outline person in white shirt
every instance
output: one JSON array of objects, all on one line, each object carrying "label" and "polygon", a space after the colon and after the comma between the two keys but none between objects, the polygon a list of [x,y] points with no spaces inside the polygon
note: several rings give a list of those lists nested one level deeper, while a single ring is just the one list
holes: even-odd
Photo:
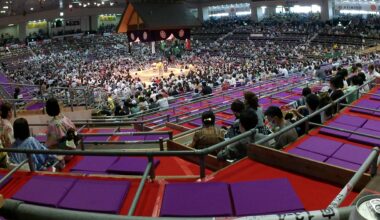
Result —
[{"label": "person in white shirt", "polygon": [[163,97],[160,93],[158,96],[157,94],[157,98],[156,96],[157,102],[155,102],[159,105],[160,109],[160,110],[169,108],[169,106],[168,99]]}]

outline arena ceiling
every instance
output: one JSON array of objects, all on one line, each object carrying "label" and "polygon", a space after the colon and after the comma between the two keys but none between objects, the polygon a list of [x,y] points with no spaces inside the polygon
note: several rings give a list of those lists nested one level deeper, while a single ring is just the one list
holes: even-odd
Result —
[{"label": "arena ceiling", "polygon": [[[0,17],[19,15],[24,15],[37,12],[46,10],[61,9],[75,8],[82,7],[118,7],[126,5],[127,0],[0,0]],[[146,1],[159,2],[164,2],[168,3],[173,2],[184,2],[188,3],[192,5],[199,4],[208,4],[206,5],[215,4],[222,2],[227,3],[225,2],[229,0],[153,0],[141,0],[142,2]],[[230,0],[231,3],[247,2],[247,0]],[[250,0],[253,1],[266,1],[264,0]]]},{"label": "arena ceiling", "polygon": [[84,7],[118,7],[126,5],[126,0],[0,0],[0,16],[26,15],[27,14],[45,10],[62,9]]}]

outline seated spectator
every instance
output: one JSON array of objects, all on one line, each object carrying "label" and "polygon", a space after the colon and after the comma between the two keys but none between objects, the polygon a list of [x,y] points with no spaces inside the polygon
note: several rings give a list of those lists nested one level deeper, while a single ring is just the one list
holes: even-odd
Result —
[{"label": "seated spectator", "polygon": [[130,110],[131,114],[136,114],[140,112],[141,110],[139,106],[139,104],[138,106],[135,100],[132,100],[131,105],[131,106]]},{"label": "seated spectator", "polygon": [[[363,85],[363,84],[367,82],[367,78],[365,74],[362,72],[361,72],[357,75],[361,78],[360,79],[359,87]],[[366,84],[366,85],[362,87],[360,91],[362,94],[365,93],[369,92],[370,89],[368,84]],[[360,97],[360,94],[359,95]]]},{"label": "seated spectator", "polygon": [[[23,118],[19,118],[15,120],[13,125],[14,129],[14,135],[15,141],[10,148],[20,149],[39,150],[47,150],[47,148],[38,141],[34,137],[30,136],[29,126],[27,120]],[[54,160],[56,160],[55,156],[43,154],[32,154],[32,159],[37,171],[38,170],[45,170],[52,165]],[[26,154],[22,153],[10,153],[10,162],[14,164],[18,164],[27,159]]]},{"label": "seated spectator", "polygon": [[169,104],[168,99],[161,94],[158,94],[156,98],[158,100],[155,102],[159,105],[160,109],[161,110],[169,108]]},{"label": "seated spectator", "polygon": [[264,114],[262,109],[259,105],[258,98],[255,94],[249,91],[245,91],[247,92],[244,92],[244,100],[246,108],[247,109],[249,109],[254,110],[258,118],[257,126],[258,132],[263,134],[266,135],[270,134],[271,133],[267,126],[265,126],[264,121]]},{"label": "seated spectator", "polygon": [[[295,111],[292,112],[298,117],[296,118],[300,119],[314,113],[316,111],[317,111],[320,105],[320,100],[317,94],[309,94],[306,98],[306,105],[300,107]],[[310,118],[309,122],[315,123],[317,124],[321,124],[322,122],[321,114],[319,114],[315,116],[311,118]],[[300,125],[300,130],[299,134],[304,134],[306,130],[305,124],[304,123],[301,127]],[[309,125],[309,129],[311,129],[315,127],[315,125]]]},{"label": "seated spectator", "polygon": [[[192,142],[189,146],[189,147],[197,149],[200,149],[207,148],[211,146],[221,142],[225,140],[224,139],[225,131],[219,127],[215,125],[215,116],[213,112],[211,111],[207,111],[202,113],[202,119],[203,127],[199,130],[195,132]],[[212,153],[216,155],[217,152]]]},{"label": "seated spectator", "polygon": [[201,94],[200,94],[198,89],[194,89],[194,93],[192,95],[192,99],[195,100],[200,98],[201,96]]},{"label": "seated spectator", "polygon": [[[247,109],[240,113],[239,127],[239,131],[242,133],[255,129],[255,132],[252,133],[252,135],[239,141],[227,146],[226,148],[220,151],[217,155],[218,160],[238,160],[244,158],[247,154],[247,145],[252,144],[266,137],[265,135],[258,133],[256,127],[258,120],[256,113],[251,109]],[[268,144],[263,144],[266,145]]]},{"label": "seated spectator", "polygon": [[233,124],[227,131],[226,136],[226,138],[231,138],[240,134],[240,128],[239,130],[240,120],[240,114],[244,111],[245,107],[244,103],[241,101],[237,99],[238,100],[234,100],[234,101],[231,105],[231,109],[233,113],[235,116],[235,120]]},{"label": "seated spectator", "polygon": [[[272,126],[272,131],[275,132],[281,130],[286,127],[291,125],[291,123],[290,122],[285,120],[282,113],[281,109],[275,106],[271,106],[266,110],[265,115]],[[288,144],[296,140],[298,137],[297,131],[293,128],[285,132],[275,138],[275,142],[274,146],[276,149],[280,149],[287,145]]]},{"label": "seated spectator", "polygon": [[306,96],[312,93],[311,89],[308,87],[304,87],[306,88],[303,88],[302,92],[302,96],[297,102],[297,106],[302,106],[306,104]]},{"label": "seated spectator", "polygon": [[13,127],[11,123],[12,115],[12,107],[10,103],[3,103],[0,108],[1,114],[0,130],[1,140],[1,145],[6,148],[9,148],[14,141],[13,134]]},{"label": "seated spectator", "polygon": [[154,100],[153,98],[149,98],[149,110],[158,110],[159,106]]},{"label": "seated spectator", "polygon": [[46,111],[49,116],[53,117],[48,123],[47,137],[46,146],[51,149],[53,148],[70,149],[75,149],[76,147],[71,140],[66,140],[67,133],[75,132],[76,128],[72,121],[67,117],[60,113],[60,107],[58,101],[54,98],[49,98],[46,103]]},{"label": "seated spectator", "polygon": [[[343,96],[344,96],[343,87],[344,85],[343,78],[339,76],[337,76],[330,79],[330,91],[331,89],[330,96],[331,100],[334,101],[338,99]],[[338,106],[334,106],[336,107],[333,107],[333,114],[335,114],[337,112],[338,108]],[[346,104],[346,100],[345,99],[341,101],[339,103]],[[340,108],[343,107],[342,105]]]},{"label": "seated spectator", "polygon": [[351,78],[351,84],[345,91],[346,94],[352,93],[346,97],[346,100],[347,104],[350,104],[359,98],[359,93],[358,91],[354,92],[356,90],[357,90],[362,82],[362,78],[360,76],[356,75]]},{"label": "seated spectator", "polygon": [[202,89],[201,94],[205,96],[206,95],[211,95],[212,93],[212,89],[209,85],[208,86],[206,82],[202,82]]},{"label": "seated spectator", "polygon": [[139,99],[139,101],[138,105],[141,111],[149,110],[148,109],[148,104],[144,97],[141,96],[137,99]]}]

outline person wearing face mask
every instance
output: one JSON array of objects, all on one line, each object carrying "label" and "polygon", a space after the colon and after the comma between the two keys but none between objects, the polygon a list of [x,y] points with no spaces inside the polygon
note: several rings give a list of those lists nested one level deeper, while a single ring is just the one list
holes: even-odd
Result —
[{"label": "person wearing face mask", "polygon": [[[265,111],[265,115],[272,126],[273,133],[283,129],[284,128],[291,125],[291,123],[290,122],[285,120],[283,116],[283,114],[280,108],[276,106],[271,106]],[[290,143],[294,141],[299,137],[295,128],[292,128],[285,132],[275,138],[275,141],[274,148],[279,149],[283,148],[285,146]]]},{"label": "person wearing face mask", "polygon": [[[258,122],[258,118],[255,112],[251,109],[247,109],[240,113],[239,128],[240,133],[244,133],[253,129],[255,129],[251,136],[244,138],[239,141],[227,146],[227,147],[220,151],[217,155],[218,160],[236,160],[244,158],[247,154],[247,145],[258,141],[266,137],[266,135],[260,134],[256,128]],[[262,145],[268,145],[266,142]]]}]

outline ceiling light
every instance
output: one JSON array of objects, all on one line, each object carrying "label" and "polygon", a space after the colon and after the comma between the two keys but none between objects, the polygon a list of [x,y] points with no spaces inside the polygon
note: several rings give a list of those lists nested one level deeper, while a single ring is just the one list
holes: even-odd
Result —
[{"label": "ceiling light", "polygon": [[14,26],[14,24],[8,24],[9,28],[10,27]]},{"label": "ceiling light", "polygon": [[60,12],[60,14],[59,14],[61,17],[64,16],[64,12]]},{"label": "ceiling light", "polygon": [[1,11],[0,12],[1,13],[3,14],[7,12],[3,10]]},{"label": "ceiling light", "polygon": [[110,6],[113,6],[115,4],[112,2],[110,2]]},{"label": "ceiling light", "polygon": [[3,6],[4,9],[8,9],[10,7],[6,6]]},{"label": "ceiling light", "polygon": [[73,6],[74,5],[69,4],[69,5],[70,10]]}]

